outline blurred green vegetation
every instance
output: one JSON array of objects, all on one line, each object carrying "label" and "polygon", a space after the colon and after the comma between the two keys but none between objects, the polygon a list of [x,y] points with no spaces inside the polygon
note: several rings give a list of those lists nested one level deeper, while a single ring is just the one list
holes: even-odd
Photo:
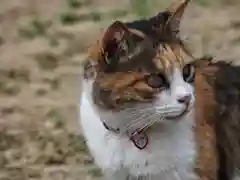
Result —
[{"label": "blurred green vegetation", "polygon": [[145,17],[150,15],[151,11],[151,1],[147,0],[131,0],[130,3],[131,1],[131,5],[133,12],[134,12],[140,17]]},{"label": "blurred green vegetation", "polygon": [[39,19],[35,19],[35,18],[33,19],[25,26],[20,27],[18,32],[21,37],[26,37],[24,38],[32,39],[38,36],[42,36],[46,35],[47,31],[51,26],[52,25],[52,21],[48,20],[50,21],[44,21]]},{"label": "blurred green vegetation", "polygon": [[[106,10],[102,11],[97,8],[93,9],[90,6],[88,11],[84,13],[81,13],[81,8],[85,8],[91,4],[91,0],[66,0],[66,6],[62,13],[59,14],[59,19],[62,25],[73,25],[84,21],[88,21],[101,22],[102,20],[115,18],[114,19],[125,17],[130,14],[133,14],[138,17],[143,18],[148,17],[153,14],[166,8],[170,3],[163,0],[129,0],[130,6],[125,9],[116,9]],[[40,19],[34,17],[27,25],[19,27],[19,34],[20,36],[28,39],[32,39],[39,36],[47,36],[48,29],[51,28],[52,24],[53,24],[52,20],[46,20],[44,21]],[[224,6],[236,4],[240,4],[238,0],[196,0],[191,2],[197,4],[206,8],[216,6]],[[50,36],[49,41],[50,46],[58,46],[58,41]],[[0,45],[4,42],[2,37],[0,35]],[[170,1],[173,2],[173,0]]]}]

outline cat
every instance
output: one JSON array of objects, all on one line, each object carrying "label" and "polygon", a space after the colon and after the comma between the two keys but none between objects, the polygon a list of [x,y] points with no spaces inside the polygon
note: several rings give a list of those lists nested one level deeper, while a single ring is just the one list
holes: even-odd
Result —
[{"label": "cat", "polygon": [[[196,71],[194,58],[184,45],[179,34],[180,23],[189,0],[180,0],[166,10],[147,20],[140,20],[127,23],[116,21],[109,26],[97,43],[93,45],[84,64],[80,110],[81,127],[89,149],[97,165],[101,168],[106,179],[113,180],[147,179],[156,180],[175,180],[216,179],[216,165],[217,158],[212,158],[213,162],[210,167],[205,167],[206,172],[209,168],[212,173],[203,177],[202,173],[196,169],[199,152],[195,128],[197,124],[196,117],[194,80]],[[216,157],[214,149],[210,155]]]}]

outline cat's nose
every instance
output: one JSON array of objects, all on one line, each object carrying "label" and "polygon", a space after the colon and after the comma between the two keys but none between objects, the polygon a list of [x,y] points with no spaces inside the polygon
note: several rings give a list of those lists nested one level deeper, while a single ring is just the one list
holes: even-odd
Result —
[{"label": "cat's nose", "polygon": [[187,95],[183,96],[177,99],[179,103],[184,104],[189,104],[191,100],[191,95]]}]

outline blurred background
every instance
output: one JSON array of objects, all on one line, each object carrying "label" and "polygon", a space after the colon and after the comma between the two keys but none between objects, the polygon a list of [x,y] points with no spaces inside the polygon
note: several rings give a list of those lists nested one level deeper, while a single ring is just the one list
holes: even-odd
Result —
[{"label": "blurred background", "polygon": [[[116,19],[124,21],[147,17],[153,15],[169,6],[175,0],[1,0],[0,7],[0,180],[95,180],[101,178],[101,173],[92,163],[92,159],[87,153],[84,141],[79,135],[78,112],[79,95],[81,86],[80,77],[81,60],[85,57],[86,50],[96,39],[101,32]],[[192,0],[185,14],[181,29],[181,35],[196,57],[206,54],[210,54],[221,60],[238,60],[240,56],[240,0]]]}]

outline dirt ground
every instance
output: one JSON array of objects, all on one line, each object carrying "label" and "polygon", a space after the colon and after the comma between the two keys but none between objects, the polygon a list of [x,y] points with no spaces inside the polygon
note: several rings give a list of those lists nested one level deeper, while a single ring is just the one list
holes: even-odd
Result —
[{"label": "dirt ground", "polygon": [[[81,61],[84,57],[88,46],[94,41],[101,31],[115,19],[125,20],[138,18],[137,16],[149,13],[152,15],[168,6],[170,1],[153,0],[149,1],[149,12],[141,7],[142,0],[138,0],[138,4],[132,5],[129,0],[81,0],[1,0],[0,9],[0,180],[41,180],[95,180],[101,178],[101,173],[92,163],[92,159],[87,153],[84,141],[81,137],[78,122],[78,108],[80,88],[80,73]],[[205,0],[196,0],[188,7],[182,26],[182,35],[195,56],[200,56],[204,54],[211,54],[222,60],[238,60],[240,56],[240,19],[239,4],[233,0],[229,1]]]}]

